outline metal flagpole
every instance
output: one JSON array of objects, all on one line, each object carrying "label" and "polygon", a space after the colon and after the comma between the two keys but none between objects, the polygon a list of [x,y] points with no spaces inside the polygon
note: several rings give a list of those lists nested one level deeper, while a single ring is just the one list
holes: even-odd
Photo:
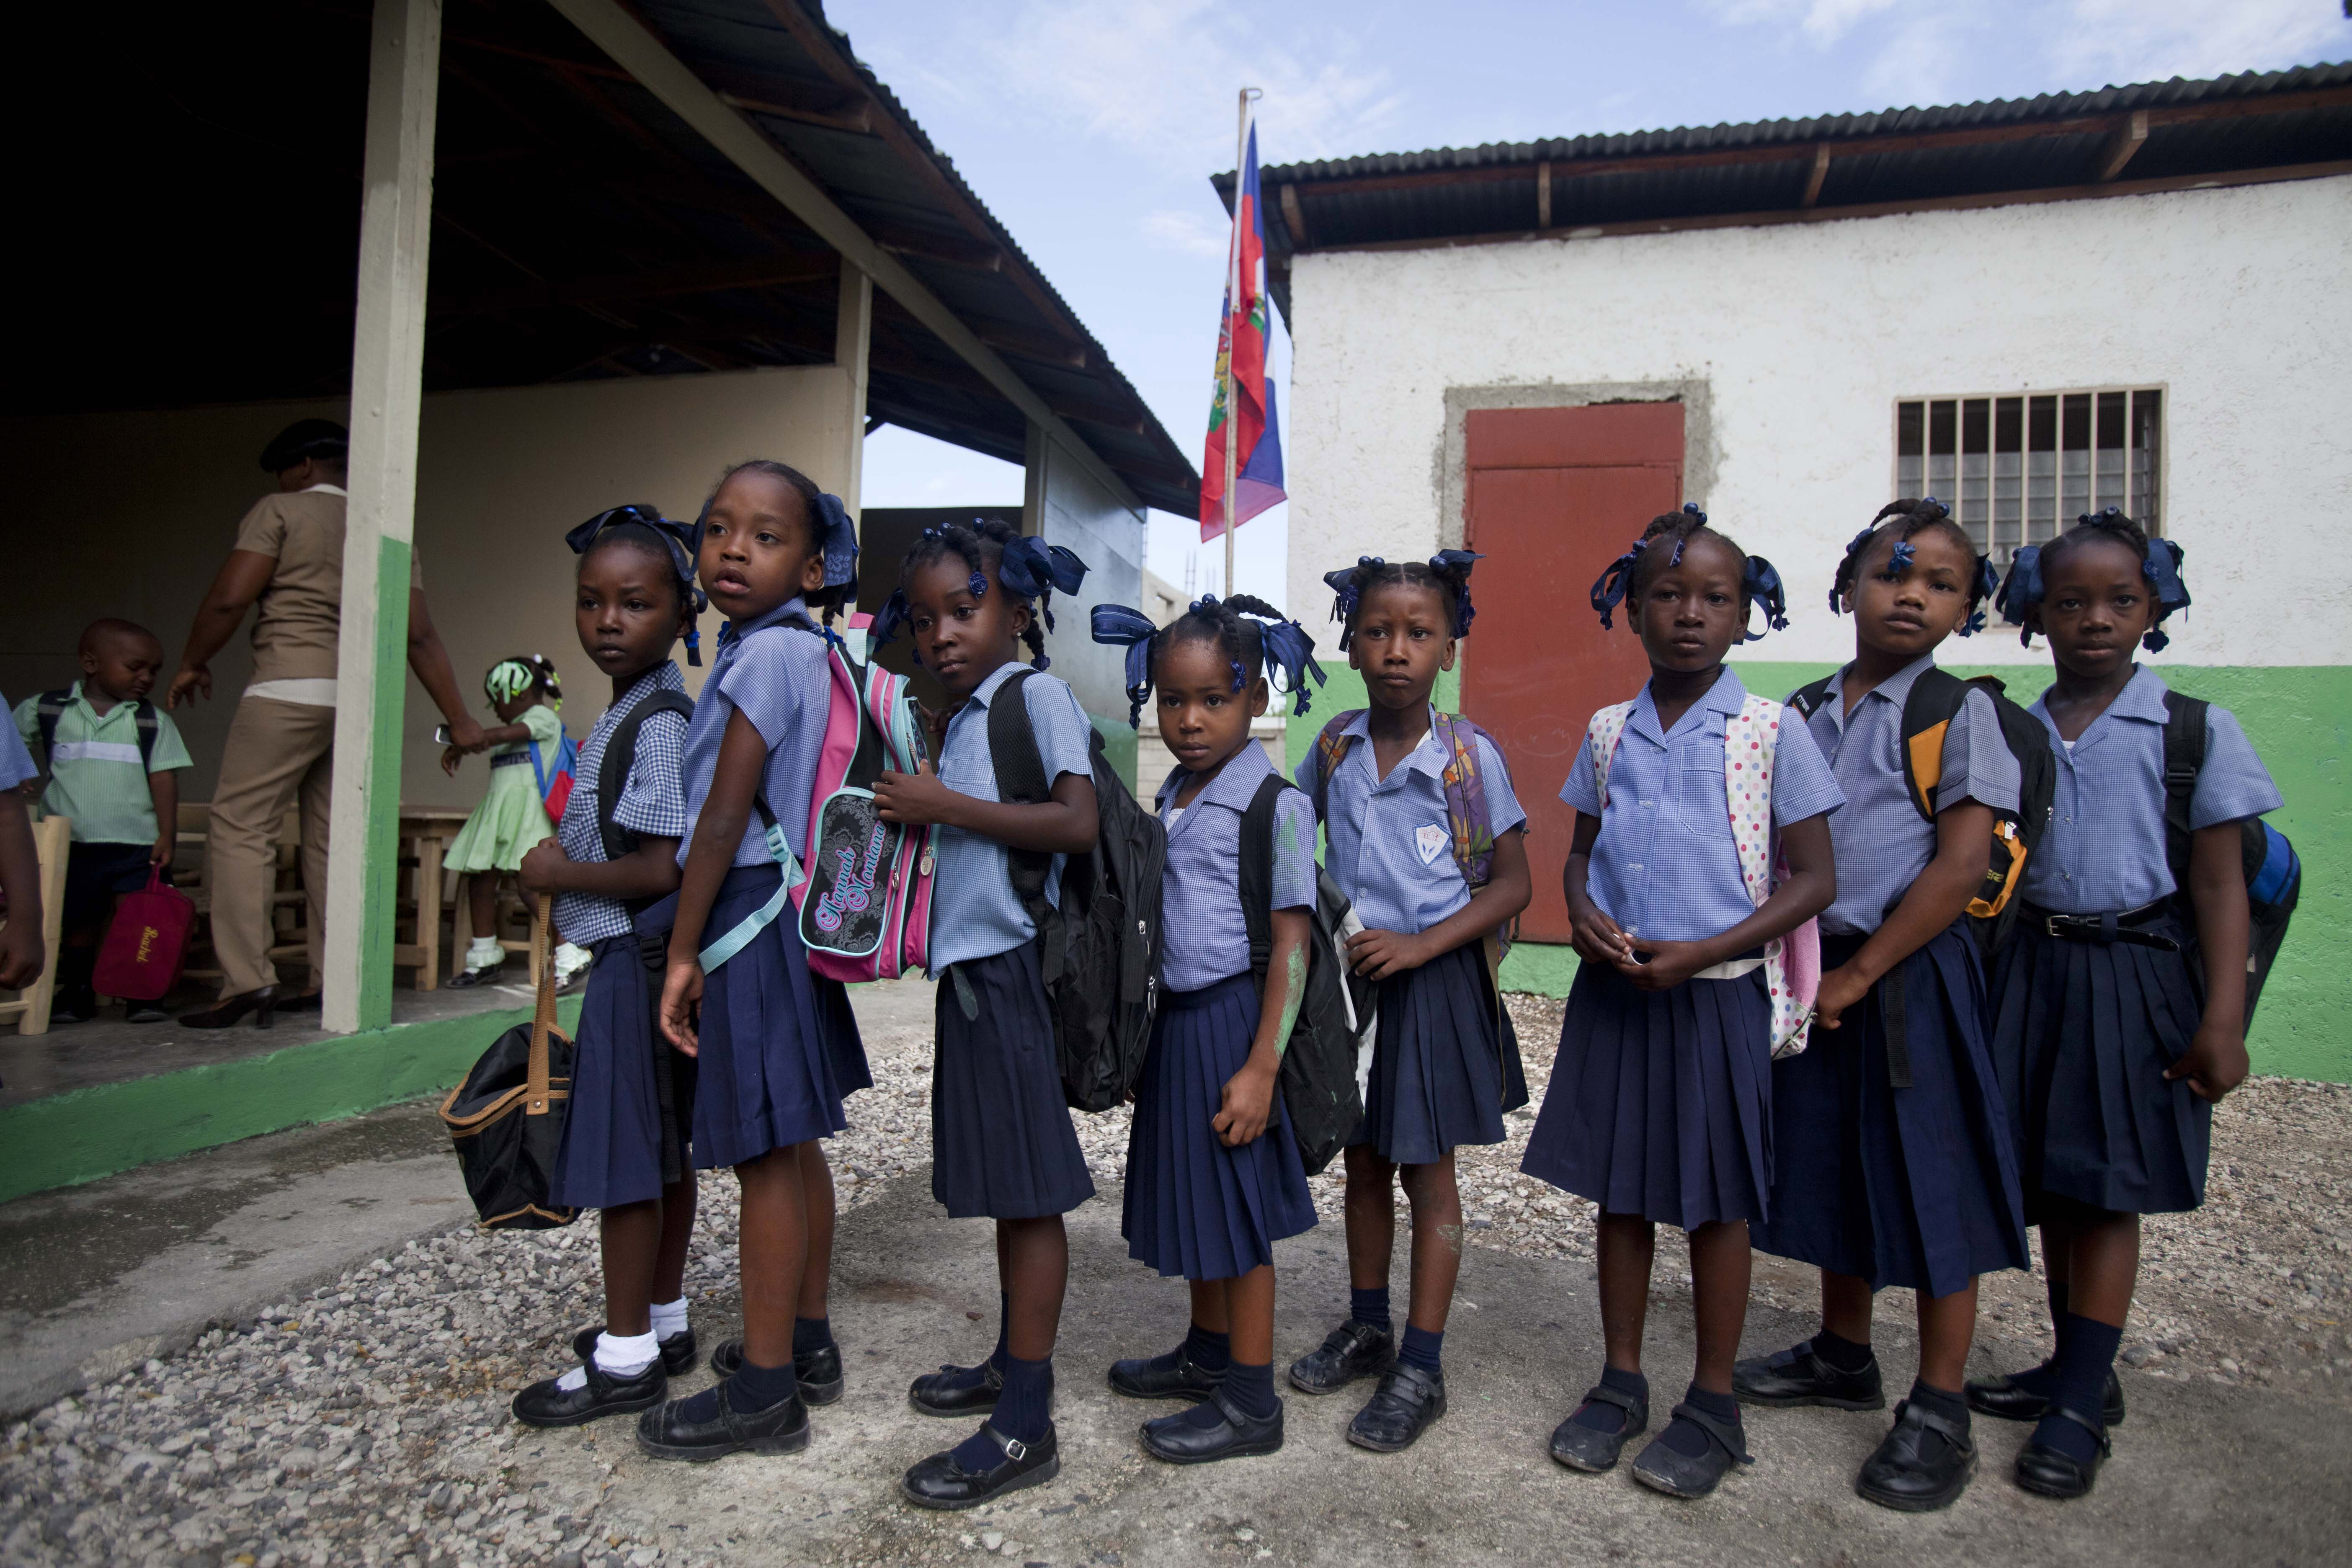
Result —
[{"label": "metal flagpole", "polygon": [[1229,254],[1229,310],[1225,396],[1226,442],[1223,500],[1224,521],[1223,597],[1230,599],[1234,592],[1238,433],[1237,374],[1234,362],[1244,307],[1241,271],[1243,245],[1240,211],[1245,169],[1251,102],[1262,90],[1245,86],[1238,94],[1234,201],[1235,226]]}]

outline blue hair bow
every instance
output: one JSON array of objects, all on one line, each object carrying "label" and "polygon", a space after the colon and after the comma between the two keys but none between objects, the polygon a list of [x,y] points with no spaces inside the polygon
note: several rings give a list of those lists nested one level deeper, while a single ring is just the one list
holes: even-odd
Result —
[{"label": "blue hair bow", "polygon": [[2041,545],[2026,545],[2014,552],[2010,570],[1999,587],[1994,603],[2007,623],[2021,627],[2020,644],[2030,647],[2032,632],[2027,619],[2029,609],[2042,601],[2043,588],[2040,566]]},{"label": "blue hair bow", "polygon": [[1092,639],[1099,644],[1125,647],[1125,689],[1131,701],[1130,725],[1139,727],[1140,709],[1150,689],[1150,644],[1160,629],[1138,609],[1120,605],[1105,604],[1093,606],[1090,614]]},{"label": "blue hair bow", "polygon": [[2000,575],[1988,555],[1977,557],[1977,564],[1970,589],[1970,610],[1958,629],[1958,636],[1968,637],[1987,626],[1987,616],[1983,605],[1998,594],[2000,586]]},{"label": "blue hair bow", "polygon": [[1591,591],[1591,605],[1600,616],[1603,630],[1612,627],[1614,610],[1628,595],[1634,569],[1646,547],[1646,540],[1638,539],[1611,563],[1595,582]]},{"label": "blue hair bow", "polygon": [[690,525],[665,518],[655,506],[633,504],[610,509],[566,531],[565,542],[575,554],[584,555],[602,533],[615,527],[635,523],[651,530],[667,547],[681,594],[690,612],[685,637],[689,666],[701,665],[699,627],[695,619],[709,606],[708,597],[696,584],[696,556],[699,540],[699,524]]},{"label": "blue hair bow", "polygon": [[1360,589],[1354,580],[1359,572],[1385,566],[1384,558],[1360,555],[1355,567],[1339,569],[1323,574],[1323,581],[1336,594],[1332,617],[1345,623],[1353,617],[1360,601]]},{"label": "blue hair bow", "polygon": [[[1022,600],[1034,600],[1055,591],[1070,595],[1077,591],[1088,569],[1083,560],[1064,546],[1051,545],[1034,536],[1024,536],[1004,544],[998,574],[1000,580]],[[1053,631],[1055,625],[1049,601],[1043,614],[1047,629]]]},{"label": "blue hair bow", "polygon": [[1325,672],[1312,657],[1315,645],[1312,637],[1296,619],[1288,621],[1259,621],[1262,647],[1265,658],[1284,670],[1286,689],[1294,699],[1294,716],[1306,716],[1309,710],[1308,677],[1318,686],[1326,681]]},{"label": "blue hair bow", "polygon": [[[1759,555],[1748,555],[1743,579],[1743,591],[1751,601],[1765,607],[1767,626],[1770,630],[1785,630],[1789,624],[1786,613],[1785,587],[1780,574],[1769,561]],[[1741,642],[1761,640],[1765,633],[1749,631],[1743,627]]]},{"label": "blue hair bow", "polygon": [[2179,571],[2186,552],[2180,544],[2169,539],[2150,539],[2143,562],[2143,574],[2152,586],[2158,608],[2156,621],[2142,639],[2143,647],[2152,652],[2162,650],[2169,642],[2169,637],[2160,629],[2163,620],[2175,611],[2186,609],[2192,601]]},{"label": "blue hair bow", "polygon": [[856,529],[839,496],[822,492],[816,499],[815,506],[824,564],[824,587],[832,588],[853,584],[856,580],[856,562],[859,548]]},{"label": "blue hair bow", "polygon": [[871,647],[877,650],[890,642],[910,621],[910,608],[903,588],[894,590],[872,619],[869,629]]},{"label": "blue hair bow", "polygon": [[1457,593],[1457,605],[1452,634],[1456,638],[1466,636],[1475,612],[1471,601],[1468,580],[1474,563],[1484,558],[1483,553],[1462,550],[1442,550],[1431,557],[1428,563],[1433,572],[1441,574],[1458,574],[1460,583]]}]

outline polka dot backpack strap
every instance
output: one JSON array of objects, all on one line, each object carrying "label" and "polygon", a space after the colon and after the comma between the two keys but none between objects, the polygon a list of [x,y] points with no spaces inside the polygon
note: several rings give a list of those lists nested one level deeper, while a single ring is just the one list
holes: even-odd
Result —
[{"label": "polka dot backpack strap", "polygon": [[[1771,806],[1771,787],[1783,705],[1749,694],[1745,698],[1739,713],[1727,721],[1725,752],[1727,800],[1741,874],[1753,904],[1761,907],[1772,893],[1777,847]],[[1773,1058],[1799,1055],[1806,1047],[1820,974],[1818,922],[1810,920],[1788,936],[1769,941],[1765,946],[1765,971],[1772,1008]]]},{"label": "polka dot backpack strap", "polygon": [[1587,743],[1591,748],[1596,795],[1604,809],[1608,802],[1608,781],[1614,752],[1634,706],[1633,702],[1629,701],[1604,707],[1595,712],[1589,723]]}]

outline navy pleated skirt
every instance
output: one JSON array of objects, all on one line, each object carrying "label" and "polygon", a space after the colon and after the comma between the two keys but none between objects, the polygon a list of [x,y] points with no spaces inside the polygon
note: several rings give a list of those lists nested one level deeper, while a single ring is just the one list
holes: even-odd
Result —
[{"label": "navy pleated skirt", "polygon": [[1372,1145],[1382,1159],[1397,1164],[1434,1163],[1459,1144],[1495,1144],[1505,1141],[1502,1114],[1527,1103],[1528,1096],[1515,1035],[1500,1012],[1481,947],[1474,942],[1450,951],[1421,967],[1394,974],[1378,984],[1375,1047],[1365,1098],[1365,1117],[1348,1143]]},{"label": "navy pleated skirt", "polygon": [[[707,974],[698,1031],[699,1054],[693,1140],[694,1164],[704,1169],[732,1167],[782,1148],[833,1135],[847,1126],[843,1102],[847,1094],[872,1086],[857,1026],[842,983],[811,973],[790,907],[723,965]],[[723,881],[704,929],[715,940],[767,902],[780,881],[782,869],[772,864],[733,868]]]},{"label": "navy pleated skirt", "polygon": [[1033,1218],[1066,1213],[1094,1195],[1095,1188],[1076,1138],[1061,1081],[1037,945],[1034,941],[1010,952],[954,963],[938,983],[932,1106],[934,1195],[952,1217]]},{"label": "navy pleated skirt", "polygon": [[[2159,1213],[2194,1210],[2202,1202],[2210,1145],[2211,1106],[2182,1081],[2168,1081],[2162,1074],[2190,1045],[2202,1015],[2200,981],[2182,954],[2127,943],[2107,946],[2054,938],[2030,918],[2021,918],[1997,961],[1992,989],[1994,1056],[2020,1144],[2027,1220],[2037,1224],[2039,1200],[2047,1194],[2113,1212]],[[2144,930],[2179,940],[2183,929],[2169,916]]]},{"label": "navy pleated skirt", "polygon": [[1197,991],[1164,994],[1136,1094],[1126,1177],[1122,1228],[1132,1258],[1168,1276],[1197,1280],[1233,1279],[1273,1260],[1272,1242],[1302,1233],[1317,1223],[1300,1154],[1286,1121],[1278,1087],[1265,1131],[1249,1144],[1227,1148],[1213,1127],[1225,1084],[1249,1059],[1261,1004],[1252,977],[1245,973]]},{"label": "navy pleated skirt", "polygon": [[1527,1173],[1600,1205],[1606,1214],[1638,1215],[1688,1230],[1708,1223],[1766,1218],[1773,1161],[1769,1005],[1762,970],[1731,980],[1694,980],[1664,992],[1643,991],[1604,963],[1584,963],[1572,985],[1553,1074],[1521,1167]]},{"label": "navy pleated skirt", "polygon": [[638,935],[630,934],[596,942],[579,1022],[573,1071],[562,1139],[551,1181],[551,1199],[564,1207],[607,1208],[657,1198],[663,1187],[689,1175],[698,1060],[674,1049],[657,1026],[660,973],[647,965]]},{"label": "navy pleated skirt", "polygon": [[[1769,1222],[1750,1229],[1755,1248],[1867,1280],[1874,1289],[1901,1285],[1937,1298],[1964,1289],[1976,1275],[2029,1267],[2021,1185],[2008,1110],[1985,1037],[1985,987],[1975,938],[1957,925],[1910,955],[1832,1030],[1814,1029],[1807,1051],[1773,1066],[1773,1173]],[[1891,1087],[1886,990],[1898,985],[1911,1082]],[[1823,972],[1848,962],[1867,938],[1853,935],[1823,937]]]}]

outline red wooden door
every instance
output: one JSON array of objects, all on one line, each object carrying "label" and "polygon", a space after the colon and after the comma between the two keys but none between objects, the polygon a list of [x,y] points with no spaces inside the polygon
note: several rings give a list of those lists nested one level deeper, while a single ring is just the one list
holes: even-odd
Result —
[{"label": "red wooden door", "polygon": [[1589,585],[1655,515],[1679,506],[1684,447],[1683,409],[1675,402],[1563,408],[1471,411],[1466,419],[1468,547],[1486,554],[1473,580],[1477,617],[1463,658],[1463,709],[1505,747],[1517,796],[1530,816],[1526,837],[1535,895],[1519,928],[1526,940],[1563,942],[1570,934],[1561,882],[1575,814],[1557,799],[1594,710],[1633,695],[1650,670],[1623,615],[1605,632],[1589,605]]}]

